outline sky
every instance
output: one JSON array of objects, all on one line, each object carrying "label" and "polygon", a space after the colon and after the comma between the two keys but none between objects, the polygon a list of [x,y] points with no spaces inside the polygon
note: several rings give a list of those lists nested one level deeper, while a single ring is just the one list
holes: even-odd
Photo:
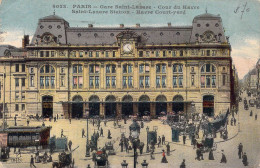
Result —
[{"label": "sky", "polygon": [[[36,29],[39,18],[53,14],[54,10],[53,6],[64,6],[61,8],[55,8],[55,14],[63,18],[69,22],[71,27],[86,27],[89,23],[94,24],[95,27],[108,26],[118,26],[122,23],[126,26],[133,26],[137,23],[139,23],[143,26],[166,26],[168,22],[171,22],[172,26],[187,25],[191,25],[194,17],[204,13],[207,9],[207,12],[215,15],[220,14],[225,30],[225,35],[230,37],[229,40],[232,47],[232,51],[231,55],[240,79],[250,70],[254,67],[257,61],[260,57],[260,0],[159,0],[101,0],[18,0],[0,0],[0,31],[5,32],[1,35],[0,44],[9,44],[20,48],[22,43],[21,41],[24,34],[29,34],[31,39]],[[178,6],[183,7],[183,5],[190,6],[196,6],[196,9],[186,9],[184,14],[167,14],[163,15],[157,14],[151,14],[139,15],[134,13],[128,14],[80,14],[76,14],[72,13],[72,10],[87,10],[82,8],[81,9],[73,8],[73,5],[91,5],[94,11],[93,6],[98,6],[102,5],[106,6],[125,5],[143,5],[152,6],[152,10],[159,10],[158,6]]]}]

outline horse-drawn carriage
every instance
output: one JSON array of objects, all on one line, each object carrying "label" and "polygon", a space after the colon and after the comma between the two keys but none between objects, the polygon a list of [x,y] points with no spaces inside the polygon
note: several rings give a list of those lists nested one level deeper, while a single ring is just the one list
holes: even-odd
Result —
[{"label": "horse-drawn carriage", "polygon": [[94,153],[93,160],[95,164],[95,168],[107,168],[111,167],[109,165],[107,152],[106,154],[105,150],[101,150],[103,151],[96,151],[98,152]]},{"label": "horse-drawn carriage", "polygon": [[218,144],[214,143],[214,138],[212,137],[206,137],[206,138],[202,140],[199,142],[197,140],[197,145],[196,143],[197,148],[198,148],[200,149],[202,153],[209,152],[211,150],[215,151],[217,149],[217,145]]},{"label": "horse-drawn carriage", "polygon": [[76,148],[69,152],[69,151],[66,152],[64,151],[58,155],[58,161],[53,161],[52,166],[54,168],[58,168],[71,167],[73,168],[74,166],[74,159],[72,159],[72,152],[74,152],[79,146],[76,147]]}]

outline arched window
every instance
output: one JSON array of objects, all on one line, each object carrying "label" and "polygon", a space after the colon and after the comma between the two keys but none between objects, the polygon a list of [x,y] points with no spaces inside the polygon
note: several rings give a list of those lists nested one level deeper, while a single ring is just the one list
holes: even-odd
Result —
[{"label": "arched window", "polygon": [[183,64],[173,64],[172,68],[173,70],[173,87],[183,87]]},{"label": "arched window", "polygon": [[216,87],[216,69],[214,65],[212,64],[204,64],[201,68],[201,87],[203,88],[207,87],[206,88],[214,87],[212,88]]},{"label": "arched window", "polygon": [[49,88],[54,89],[55,87],[55,70],[53,66],[49,65],[45,65],[40,68],[40,88],[43,89],[51,89]]},{"label": "arched window", "polygon": [[112,88],[110,87],[115,88],[116,86],[116,65],[112,64],[108,64],[107,66],[106,64],[106,88]]},{"label": "arched window", "polygon": [[89,87],[92,88],[99,88],[99,80],[100,68],[98,67],[101,67],[97,64],[91,64],[89,67]]},{"label": "arched window", "polygon": [[124,64],[123,67],[123,88],[132,88],[133,86],[133,65],[131,64]]},{"label": "arched window", "polygon": [[166,64],[157,64],[156,67],[156,87],[159,88],[166,88]]},{"label": "arched window", "polygon": [[149,77],[150,68],[149,64],[140,64],[139,67],[139,87],[142,88],[149,88],[150,86],[150,75]]},{"label": "arched window", "polygon": [[83,80],[82,71],[83,73],[82,65],[80,64],[76,64],[74,65],[73,66],[73,88],[75,89],[84,87],[83,86]]}]

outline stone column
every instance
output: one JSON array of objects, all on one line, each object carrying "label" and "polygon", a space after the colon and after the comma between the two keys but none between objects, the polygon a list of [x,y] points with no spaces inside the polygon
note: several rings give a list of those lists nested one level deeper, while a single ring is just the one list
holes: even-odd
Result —
[{"label": "stone column", "polygon": [[155,106],[156,108],[156,103],[150,103],[150,114],[153,119],[156,115],[156,110]]},{"label": "stone column", "polygon": [[172,103],[167,103],[167,113],[172,112]]},{"label": "stone column", "polygon": [[122,104],[121,103],[117,103],[116,106],[117,117],[122,117]]},{"label": "stone column", "polygon": [[105,117],[105,103],[100,103],[100,117]]},{"label": "stone column", "polygon": [[138,111],[138,103],[133,103],[133,115],[137,115]]}]

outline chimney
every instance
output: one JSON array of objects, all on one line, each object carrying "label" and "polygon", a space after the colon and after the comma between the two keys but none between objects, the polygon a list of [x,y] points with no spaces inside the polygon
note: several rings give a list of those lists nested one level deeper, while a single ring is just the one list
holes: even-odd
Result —
[{"label": "chimney", "polygon": [[171,22],[168,22],[168,27],[171,27]]},{"label": "chimney", "polygon": [[120,24],[120,28],[124,28],[124,24]]},{"label": "chimney", "polygon": [[27,45],[28,47],[29,43],[29,35],[24,35],[24,38],[22,40],[22,47],[23,49],[26,48]]},{"label": "chimney", "polygon": [[93,24],[88,24],[89,29],[90,28],[93,28]]},{"label": "chimney", "polygon": [[136,27],[139,28],[140,26],[139,22],[138,24],[137,22]]}]

